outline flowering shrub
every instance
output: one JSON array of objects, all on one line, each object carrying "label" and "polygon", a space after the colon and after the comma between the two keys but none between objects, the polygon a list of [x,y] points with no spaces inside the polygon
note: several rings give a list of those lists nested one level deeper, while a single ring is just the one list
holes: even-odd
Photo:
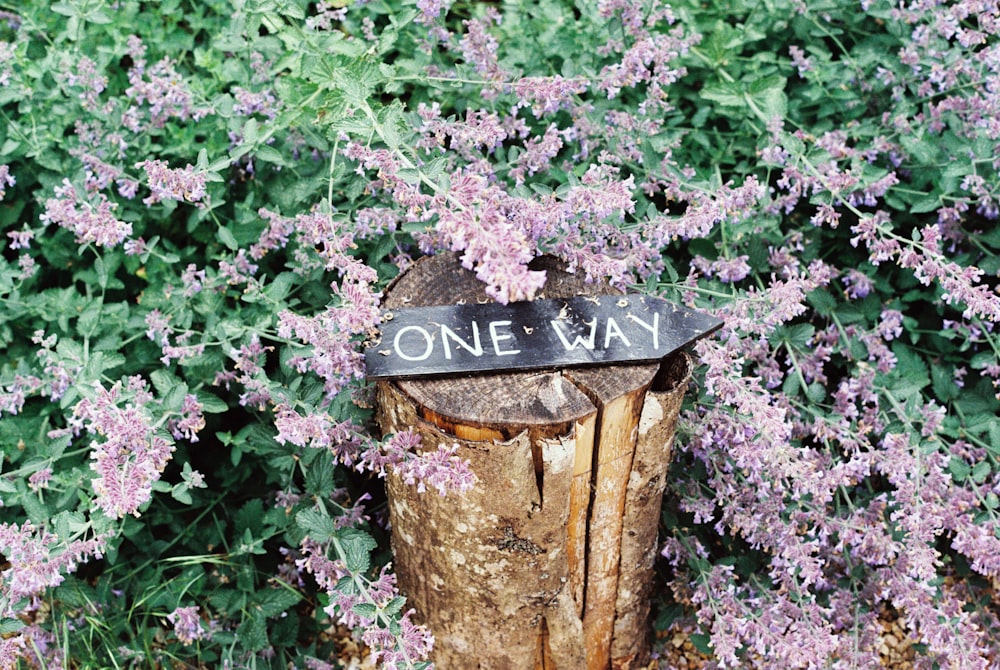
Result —
[{"label": "flowering shrub", "polygon": [[5,7],[0,14],[0,443],[2,447],[0,547],[0,666],[335,667],[333,622],[354,629],[385,668],[423,668],[433,640],[412,619],[387,564],[379,475],[394,467],[430,495],[462,495],[474,478],[447,447],[424,455],[414,435],[375,436],[359,347],[378,325],[378,303],[385,284],[420,254],[454,250],[500,302],[531,299],[546,282],[527,262],[552,253],[589,277],[654,293],[724,316],[726,328],[696,349],[703,365],[682,421],[663,519],[665,580],[658,625],[688,625],[714,667],[878,667],[881,625],[887,615],[901,620],[923,667],[986,668],[1000,661],[994,585],[1000,576],[999,234],[1000,6],[987,2],[780,0],[751,6],[660,0],[401,3],[285,0],[97,3],[65,0]]}]

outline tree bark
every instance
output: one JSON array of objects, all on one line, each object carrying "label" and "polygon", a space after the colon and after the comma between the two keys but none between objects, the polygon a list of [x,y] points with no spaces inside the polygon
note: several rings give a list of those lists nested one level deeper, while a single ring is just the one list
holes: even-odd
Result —
[{"label": "tree bark", "polygon": [[[479,668],[525,670],[636,668],[649,657],[648,615],[656,532],[674,425],[691,368],[687,355],[679,354],[658,365],[621,365],[559,371],[511,372],[439,379],[377,383],[377,421],[385,434],[411,429],[420,434],[425,451],[454,444],[480,481],[466,496],[419,493],[393,472],[386,477],[395,568],[400,589],[435,636],[434,661],[439,670]],[[487,300],[481,283],[451,255],[445,254],[420,260],[390,286],[384,303],[388,309]],[[548,274],[544,297],[552,298],[611,293],[610,287],[586,283],[548,258],[535,263]]]}]

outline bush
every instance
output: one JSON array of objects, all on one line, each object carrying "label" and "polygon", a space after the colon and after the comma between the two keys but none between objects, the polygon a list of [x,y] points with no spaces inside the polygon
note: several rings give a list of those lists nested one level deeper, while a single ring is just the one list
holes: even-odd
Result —
[{"label": "bush", "polygon": [[4,449],[0,667],[333,667],[338,652],[332,622],[354,629],[385,667],[424,667],[431,639],[412,619],[389,571],[378,474],[399,467],[436,491],[459,496],[473,478],[448,452],[420,454],[409,435],[376,436],[360,350],[377,325],[383,286],[420,254],[454,250],[500,302],[532,298],[545,281],[526,264],[541,254],[556,254],[574,270],[719,314],[727,326],[696,349],[703,365],[685,413],[663,518],[664,562],[659,626],[697,626],[693,639],[718,667],[877,667],[885,618],[899,618],[923,667],[984,668],[999,659],[992,582],[999,578],[1000,402],[998,178],[1000,10],[981,2],[707,2],[636,0],[503,2],[239,0],[24,3],[0,16],[0,349],[0,443]]}]

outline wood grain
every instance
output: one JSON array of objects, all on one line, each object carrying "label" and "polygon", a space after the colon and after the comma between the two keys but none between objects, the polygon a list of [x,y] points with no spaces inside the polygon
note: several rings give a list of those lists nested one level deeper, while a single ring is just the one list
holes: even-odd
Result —
[{"label": "wood grain", "polygon": [[[480,481],[472,492],[461,497],[421,493],[391,472],[387,478],[394,564],[400,588],[437,639],[433,658],[439,670],[481,668],[540,670],[630,668],[648,657],[648,598],[659,508],[673,427],[690,370],[687,356],[680,354],[669,361],[668,391],[658,390],[657,365],[626,365],[533,372],[511,372],[377,383],[377,421],[384,434],[410,429],[420,433],[425,450],[455,444]],[[449,253],[421,259],[388,288],[384,305],[390,309],[487,300],[481,283]],[[547,270],[546,298],[609,293],[609,287],[588,284],[550,259],[539,259],[532,268]],[[672,425],[662,429],[657,415]]]}]

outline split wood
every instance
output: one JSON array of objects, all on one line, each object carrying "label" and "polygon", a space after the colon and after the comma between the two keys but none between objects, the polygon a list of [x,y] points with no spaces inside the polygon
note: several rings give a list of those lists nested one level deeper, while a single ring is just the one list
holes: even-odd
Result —
[{"label": "split wood", "polygon": [[[438,670],[606,670],[644,667],[649,657],[649,612],[660,508],[676,420],[693,364],[683,352],[657,365],[622,365],[543,372],[511,372],[439,379],[377,383],[377,419],[384,434],[410,429],[420,434],[425,451],[458,443],[458,456],[468,461],[479,482],[468,495],[421,493],[392,472],[386,477],[395,569],[401,590],[435,638],[433,658]],[[385,307],[392,309],[486,300],[481,284],[450,253],[423,259],[396,280],[387,293]],[[580,276],[563,271],[555,261],[541,259],[535,263],[548,274],[544,298],[610,293],[609,287],[585,283]]]}]

